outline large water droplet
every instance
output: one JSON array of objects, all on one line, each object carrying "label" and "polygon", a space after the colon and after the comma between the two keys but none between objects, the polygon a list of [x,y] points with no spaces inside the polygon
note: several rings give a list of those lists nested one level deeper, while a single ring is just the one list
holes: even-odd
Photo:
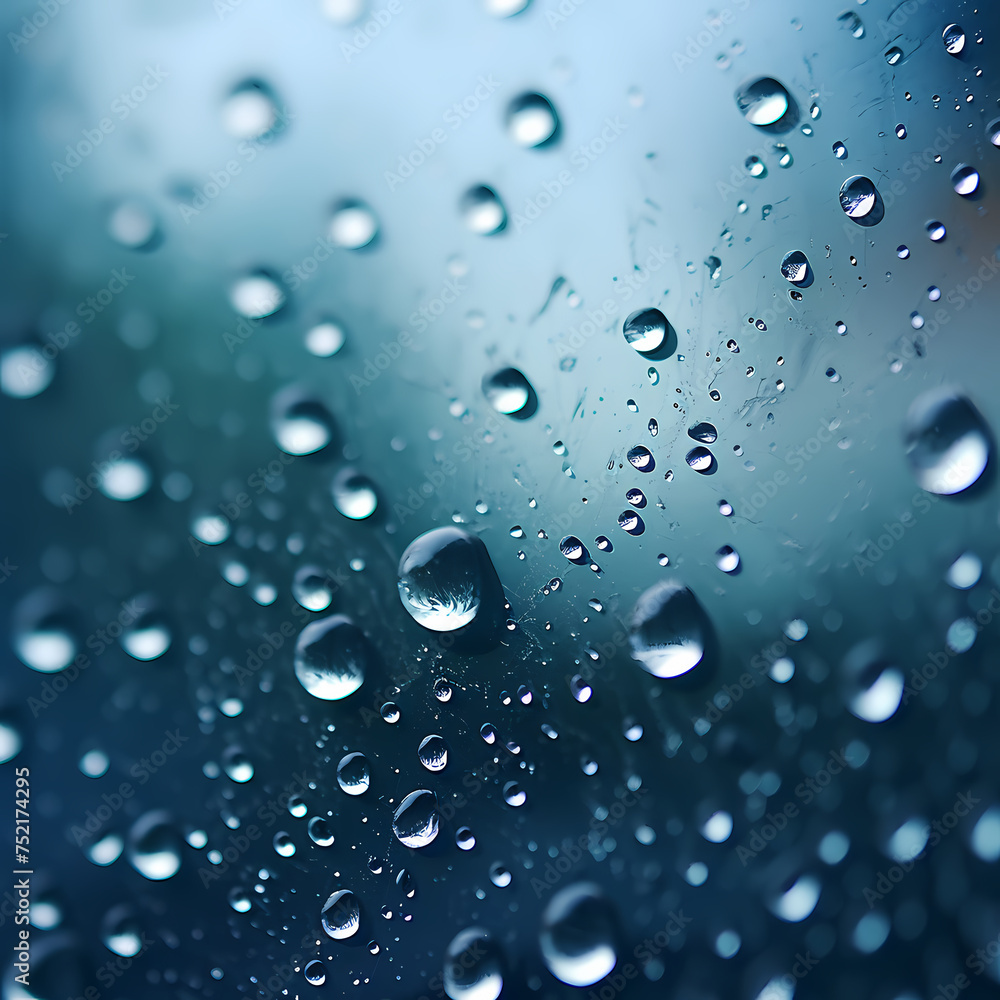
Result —
[{"label": "large water droplet", "polygon": [[770,126],[778,123],[789,110],[791,102],[790,95],[781,83],[769,77],[763,77],[742,86],[736,94],[736,102],[747,121],[752,125],[760,127]]},{"label": "large water droplet", "polygon": [[597,885],[590,883],[576,883],[557,892],[548,903],[543,914],[540,941],[542,956],[549,971],[560,981],[574,987],[590,986],[602,979],[613,970],[617,962],[615,919],[611,906]]},{"label": "large water droplet", "polygon": [[493,570],[486,548],[479,539],[456,527],[448,526],[431,530],[417,537],[405,550],[400,560],[398,571],[398,590],[403,606],[418,623],[431,630],[441,632],[452,631],[466,625],[474,619],[479,611],[484,589],[484,569]]},{"label": "large water droplet", "polygon": [[339,889],[329,896],[321,911],[321,923],[324,931],[331,939],[340,940],[349,938],[356,934],[360,924],[360,904],[354,893],[348,889]]},{"label": "large water droplet", "polygon": [[981,414],[966,397],[947,387],[939,387],[925,392],[914,401],[907,414],[904,427],[906,456],[912,472],[921,488],[939,495],[954,495],[967,489],[975,483],[985,471],[992,449],[990,432]]},{"label": "large water droplet", "polygon": [[371,208],[363,202],[355,199],[348,199],[340,202],[334,207],[330,220],[328,233],[330,241],[340,248],[351,250],[359,250],[371,244],[377,236],[379,227],[377,218]]},{"label": "large water droplet", "polygon": [[436,795],[431,791],[424,789],[419,789],[410,793],[402,800],[393,817],[393,831],[398,840],[406,847],[419,848],[429,845],[437,837],[439,830],[439,818]]},{"label": "large water droplet", "polygon": [[274,97],[267,85],[257,80],[247,80],[235,87],[223,105],[223,123],[227,132],[236,139],[251,140],[259,139],[274,129],[278,121],[278,111]]},{"label": "large water droplet", "polygon": [[946,26],[942,33],[942,40],[947,53],[956,56],[960,55],[964,48],[966,37],[963,29],[958,24],[952,23]]},{"label": "large water droplet", "polygon": [[967,164],[958,164],[951,173],[951,181],[955,192],[964,197],[971,197],[978,189],[980,181],[979,172],[973,167]]},{"label": "large water droplet", "polygon": [[181,838],[168,815],[162,811],[152,811],[139,818],[130,829],[127,857],[133,868],[147,879],[155,881],[168,879],[178,872],[181,865]]},{"label": "large water droplet", "polygon": [[503,988],[502,957],[499,948],[488,931],[475,927],[470,927],[458,933],[449,944],[444,955],[443,972],[443,988],[450,1000],[497,1000]]},{"label": "large water droplet", "polygon": [[520,417],[530,416],[534,409],[532,404],[536,397],[533,387],[521,371],[515,368],[507,367],[485,377],[482,382],[482,388],[487,400],[496,411],[506,415]]},{"label": "large water droplet", "polygon": [[854,175],[845,180],[840,190],[840,203],[844,212],[853,220],[863,219],[869,216],[876,207],[878,199],[877,191],[872,181],[863,175]]},{"label": "large water droplet", "polygon": [[271,430],[276,444],[286,453],[297,457],[312,454],[326,447],[331,442],[334,431],[334,421],[327,407],[319,401],[304,395],[298,388],[293,386],[276,394],[271,406]]},{"label": "large water droplet", "polygon": [[558,117],[550,101],[541,94],[531,92],[520,95],[511,102],[507,110],[507,126],[509,133],[515,142],[524,147],[540,147],[550,142],[556,134],[558,127]]},{"label": "large water droplet", "polygon": [[448,760],[448,746],[445,740],[439,734],[432,734],[425,737],[421,742],[418,748],[418,756],[422,765],[428,770],[434,772],[441,771],[446,767]]},{"label": "large water droplet", "polygon": [[623,334],[628,344],[640,354],[648,354],[661,348],[667,336],[668,321],[662,312],[654,307],[636,311],[629,315],[623,324]]},{"label": "large water droplet", "polygon": [[325,700],[339,700],[347,697],[360,687],[375,658],[374,648],[363,632],[346,616],[334,615],[305,626],[298,637],[295,648],[294,667],[296,676],[306,691],[315,697]]},{"label": "large water droplet", "polygon": [[340,787],[345,793],[354,796],[362,795],[368,790],[370,783],[370,769],[367,757],[361,752],[347,753],[340,761],[337,770],[337,780]]},{"label": "large water droplet", "polygon": [[375,486],[371,479],[352,468],[344,468],[335,476],[331,486],[331,491],[334,505],[342,515],[354,520],[362,520],[371,516],[376,510],[378,498]]},{"label": "large water droplet", "polygon": [[705,421],[700,421],[688,429],[688,436],[697,441],[703,444],[712,444],[716,442],[718,437],[718,432],[716,427],[712,423]]},{"label": "large water droplet", "polygon": [[505,229],[507,219],[506,211],[497,193],[492,189],[484,185],[479,185],[468,190],[461,199],[460,210],[467,226],[471,231],[480,235],[493,235]]},{"label": "large water droplet", "polygon": [[810,271],[809,261],[803,252],[796,250],[786,254],[782,260],[780,267],[782,276],[792,284],[803,284],[808,280]]},{"label": "large water droplet", "polygon": [[662,580],[651,587],[640,596],[633,613],[630,626],[631,655],[647,671],[657,677],[670,678],[685,674],[703,661],[712,632],[710,620],[695,596],[687,587],[674,580]]}]

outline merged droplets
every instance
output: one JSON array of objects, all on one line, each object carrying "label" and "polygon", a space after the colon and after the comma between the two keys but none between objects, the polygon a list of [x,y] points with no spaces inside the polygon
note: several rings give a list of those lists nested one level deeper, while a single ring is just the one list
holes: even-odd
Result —
[{"label": "merged droplets", "polygon": [[501,414],[517,417],[530,415],[531,404],[535,394],[531,384],[521,371],[515,368],[507,367],[485,377],[482,382],[483,393],[492,407]]},{"label": "merged droplets", "polygon": [[614,911],[597,884],[582,882],[563,888],[553,896],[544,910],[540,938],[541,953],[547,968],[559,981],[574,987],[591,986],[609,974],[617,963],[616,933]]},{"label": "merged droplets", "polygon": [[360,904],[354,893],[348,889],[339,889],[329,896],[321,911],[321,922],[324,932],[333,940],[344,940],[356,934],[360,925]]},{"label": "merged droplets", "polygon": [[651,587],[640,596],[632,615],[629,634],[632,657],[647,671],[657,677],[670,678],[685,674],[703,661],[711,635],[712,627],[707,615],[692,592],[676,580],[662,580]]},{"label": "merged droplets", "polygon": [[372,209],[365,203],[356,199],[345,199],[335,205],[330,218],[328,233],[330,241],[338,247],[349,250],[360,250],[373,242],[378,234],[379,228],[378,221]]},{"label": "merged droplets", "polygon": [[370,786],[370,766],[367,758],[362,752],[351,752],[342,757],[337,768],[337,782],[342,791],[351,796],[358,796],[364,794]]},{"label": "merged droplets", "polygon": [[503,988],[503,967],[502,956],[498,946],[489,931],[476,927],[470,927],[458,933],[449,944],[445,952],[442,979],[444,991],[451,1000],[497,1000]]},{"label": "merged droplets", "polygon": [[484,570],[493,568],[484,545],[479,539],[457,527],[447,526],[433,529],[415,538],[402,554],[398,569],[398,592],[404,608],[423,627],[439,632],[453,631],[470,623],[479,611],[485,584]]},{"label": "merged droplets", "polygon": [[322,700],[340,700],[355,692],[363,683],[367,671],[372,665],[376,655],[373,646],[361,630],[346,616],[334,615],[306,625],[300,633],[296,642],[294,664],[296,677],[309,694]]},{"label": "merged droplets", "polygon": [[623,334],[628,344],[640,354],[647,354],[658,351],[662,347],[667,336],[668,321],[662,312],[654,307],[636,311],[629,315],[623,324]]},{"label": "merged droplets", "polygon": [[393,815],[393,833],[404,846],[416,849],[430,845],[438,835],[440,818],[437,806],[437,799],[434,792],[424,789],[418,789],[408,794],[402,801]]},{"label": "merged droplets", "polygon": [[551,142],[556,135],[559,123],[557,114],[551,102],[541,94],[529,92],[521,95],[513,100],[508,107],[506,118],[508,131],[512,139],[519,145],[526,147],[541,147]]},{"label": "merged droplets", "polygon": [[488,186],[480,185],[470,188],[463,196],[460,203],[460,211],[467,227],[474,233],[481,235],[493,235],[502,231],[506,227],[507,215],[502,202],[496,192]]},{"label": "merged droplets", "polygon": [[959,493],[969,488],[981,477],[987,466],[992,450],[992,437],[984,419],[976,408],[966,397],[947,387],[939,387],[925,392],[914,401],[906,417],[904,428],[905,451],[910,468],[919,486],[931,493],[948,496]]},{"label": "merged droplets", "polygon": [[743,85],[735,95],[738,108],[750,124],[759,127],[766,127],[776,124],[786,115],[791,105],[791,99],[787,90],[775,78],[763,77]]}]

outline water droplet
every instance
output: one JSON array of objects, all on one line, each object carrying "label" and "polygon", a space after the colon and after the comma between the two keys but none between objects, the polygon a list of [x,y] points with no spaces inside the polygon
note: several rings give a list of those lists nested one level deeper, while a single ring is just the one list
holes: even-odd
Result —
[{"label": "water droplet", "polygon": [[482,387],[486,399],[497,412],[511,416],[524,417],[529,416],[534,412],[533,401],[537,398],[533,388],[522,372],[515,368],[507,367],[483,378]]},{"label": "water droplet", "polygon": [[728,544],[720,548],[716,553],[716,565],[722,571],[728,574],[734,573],[739,569],[740,563],[740,558],[738,552]]},{"label": "water droplet", "polygon": [[837,159],[844,160],[848,157],[848,153],[846,145],[841,141],[834,141],[832,148],[834,155]]},{"label": "water droplet", "polygon": [[240,913],[248,912],[252,905],[251,900],[245,889],[242,886],[232,887],[228,894],[228,900],[229,904],[234,911]]},{"label": "water droplet", "polygon": [[630,449],[627,454],[628,460],[633,467],[642,472],[649,473],[653,471],[655,467],[655,461],[649,449],[642,445],[637,445]]},{"label": "water droplet", "polygon": [[156,216],[150,207],[142,201],[135,199],[127,199],[118,203],[108,216],[107,230],[110,237],[121,246],[130,249],[137,250],[150,248],[160,233]]},{"label": "water droplet", "polygon": [[429,845],[437,837],[439,830],[439,816],[437,808],[437,799],[433,791],[419,789],[410,793],[402,800],[393,817],[393,831],[398,840],[406,847],[419,848]]},{"label": "water droplet", "polygon": [[489,875],[491,882],[496,886],[500,888],[504,888],[510,885],[512,880],[512,875],[509,869],[499,862],[496,862],[490,866]]},{"label": "water droplet", "polygon": [[470,927],[458,933],[449,944],[444,955],[442,982],[444,991],[451,1000],[497,1000],[503,988],[503,963],[499,948],[488,931],[477,927]]},{"label": "water droplet", "polygon": [[333,581],[329,574],[317,566],[310,566],[306,565],[297,570],[292,581],[291,590],[294,598],[305,609],[314,612],[321,612],[330,606],[333,596]]},{"label": "water droplet", "polygon": [[689,467],[700,473],[705,473],[711,469],[714,460],[711,452],[706,447],[696,447],[688,452],[686,456],[686,462]]},{"label": "water droplet", "polygon": [[550,101],[541,94],[529,92],[521,95],[511,102],[507,110],[507,126],[510,136],[518,145],[537,148],[545,145],[552,140],[558,129],[558,117]]},{"label": "water droplet", "polygon": [[441,771],[446,767],[448,760],[448,745],[441,735],[432,734],[423,738],[418,748],[418,756],[422,765],[428,770],[434,772]]},{"label": "water droplet", "polygon": [[136,605],[143,609],[135,620],[123,630],[120,641],[122,648],[135,659],[142,661],[151,661],[163,655],[170,647],[172,640],[172,633],[166,622],[158,605],[147,598],[136,598]]},{"label": "water droplet", "polygon": [[247,319],[259,320],[272,315],[278,311],[285,305],[286,295],[279,282],[266,271],[260,270],[251,272],[236,280],[231,287],[229,293],[230,303],[235,312]]},{"label": "water droplet", "polygon": [[125,958],[130,958],[138,954],[143,948],[142,932],[134,911],[128,905],[121,905],[113,908],[106,913],[101,924],[101,939],[103,944],[115,954]]},{"label": "water droplet", "polygon": [[906,138],[908,133],[905,124],[900,123],[895,126],[895,133],[897,137],[902,140]]},{"label": "water droplet", "polygon": [[303,972],[305,978],[307,982],[316,987],[324,985],[326,981],[326,968],[322,962],[318,960],[312,960],[305,965]]},{"label": "water droplet", "polygon": [[526,802],[526,793],[516,781],[508,781],[503,787],[503,797],[507,804],[513,807],[520,807]]},{"label": "water droplet", "polygon": [[370,783],[370,769],[367,757],[362,752],[351,752],[342,757],[338,764],[337,771],[337,779],[339,787],[348,795],[357,796],[364,794],[368,790]]},{"label": "water droplet", "polygon": [[321,922],[324,932],[332,939],[343,940],[351,937],[358,932],[360,921],[360,905],[354,893],[347,889],[339,889],[329,896],[321,911]]},{"label": "water droplet", "polygon": [[821,888],[820,882],[812,876],[801,876],[786,890],[777,894],[770,899],[768,905],[774,915],[783,921],[792,923],[804,921],[814,910],[818,902]]},{"label": "water droplet", "polygon": [[958,164],[951,173],[951,182],[956,193],[964,197],[970,197],[978,190],[980,179],[979,172],[973,167],[967,164]]},{"label": "water droplet", "polygon": [[766,127],[778,123],[790,109],[791,99],[786,89],[777,81],[769,77],[762,77],[741,87],[736,94],[737,105],[748,122],[753,126]]},{"label": "water droplet", "polygon": [[506,227],[507,217],[505,209],[499,197],[493,189],[484,185],[471,187],[463,196],[460,205],[460,211],[468,228],[473,232],[480,235],[492,235],[500,232]]},{"label": "water droplet", "polygon": [[492,564],[484,545],[478,538],[456,527],[449,526],[433,529],[415,538],[402,554],[398,570],[398,591],[403,605],[416,622],[438,633],[452,631],[470,623],[479,612],[487,571],[493,573]]},{"label": "water droplet", "polygon": [[344,468],[335,476],[331,485],[331,490],[334,506],[344,516],[353,520],[362,520],[371,516],[376,510],[378,498],[375,486],[371,479],[352,468]]},{"label": "water droplet", "polygon": [[540,940],[542,956],[549,971],[560,981],[574,987],[592,986],[609,974],[617,962],[615,916],[610,904],[596,884],[581,882],[562,889],[551,898],[543,913]]},{"label": "water droplet", "polygon": [[349,696],[362,685],[367,671],[373,664],[376,656],[374,648],[363,632],[346,616],[334,615],[305,625],[299,635],[295,646],[294,665],[296,677],[309,694],[323,700],[340,700]]},{"label": "water droplet", "polygon": [[290,857],[295,854],[296,848],[291,836],[287,832],[279,831],[274,837],[272,842],[275,852],[282,857]]},{"label": "water droplet", "polygon": [[884,54],[886,61],[890,66],[894,66],[898,64],[903,57],[903,52],[898,46],[892,46]]},{"label": "water droplet", "polygon": [[326,406],[317,400],[303,395],[295,386],[278,392],[272,401],[270,424],[273,437],[279,448],[287,454],[298,457],[315,453],[326,447],[332,441],[334,430],[334,421]]},{"label": "water droplet", "polygon": [[842,663],[840,675],[841,688],[849,711],[856,717],[864,721],[874,723],[882,722],[894,715],[901,703],[904,690],[904,678],[901,670],[886,659],[876,641],[867,641],[856,646],[848,654]]},{"label": "water droplet", "polygon": [[703,444],[711,444],[716,442],[718,438],[717,428],[709,422],[702,421],[689,428],[688,432],[688,436],[697,441]]},{"label": "water droplet", "polygon": [[335,205],[330,218],[328,236],[331,242],[338,247],[349,250],[359,250],[369,245],[376,239],[379,229],[379,223],[372,209],[362,201],[355,199],[345,199]]},{"label": "water droplet", "polygon": [[146,494],[152,484],[152,472],[143,460],[133,457],[126,457],[107,461],[102,470],[98,489],[109,499],[121,502],[128,502]]},{"label": "water droplet", "polygon": [[940,221],[934,220],[927,222],[925,227],[929,237],[934,242],[940,242],[944,240],[946,235],[946,227]]},{"label": "water droplet", "polygon": [[254,766],[246,754],[240,747],[229,747],[223,755],[223,768],[228,777],[233,781],[239,783],[246,783],[252,779],[254,772]]},{"label": "water droplet", "polygon": [[53,361],[46,358],[37,346],[25,344],[6,349],[0,356],[0,390],[9,397],[19,399],[31,398],[38,395],[46,389],[53,380],[56,369]]},{"label": "water droplet", "polygon": [[921,488],[937,495],[954,495],[971,487],[985,471],[991,452],[991,434],[981,414],[967,398],[946,387],[940,387],[925,392],[915,400],[907,414],[905,425],[905,451],[911,470]]},{"label": "water droplet", "polygon": [[647,354],[657,351],[662,347],[667,336],[668,321],[662,312],[654,307],[636,311],[629,315],[623,324],[623,333],[627,343],[640,354]]},{"label": "water droplet", "polygon": [[942,39],[946,52],[954,56],[958,56],[963,51],[966,39],[964,31],[958,24],[952,23],[945,27],[942,33]]},{"label": "water droplet", "polygon": [[863,23],[858,15],[852,11],[846,11],[838,16],[838,21],[842,27],[847,28],[851,33],[853,37],[859,39],[864,37],[865,31]]},{"label": "water droplet", "polygon": [[308,834],[313,843],[320,847],[326,848],[330,846],[334,843],[335,839],[334,835],[327,820],[319,815],[311,817],[307,826]]},{"label": "water droplet", "polygon": [[909,248],[904,245],[899,245],[897,248],[897,257],[900,259],[907,259],[910,254]]},{"label": "water droplet", "polygon": [[749,175],[757,179],[762,179],[767,176],[767,169],[765,164],[757,155],[752,155],[746,159],[744,166]]},{"label": "water droplet", "polygon": [[712,632],[712,627],[707,615],[695,596],[688,588],[673,580],[662,580],[645,591],[640,597],[635,607],[630,624],[631,655],[647,671],[657,677],[670,678],[685,674],[703,661]]},{"label": "water droplet", "polygon": [[166,880],[176,874],[181,865],[181,838],[168,815],[161,811],[153,811],[145,814],[136,821],[130,829],[127,855],[129,863],[139,874],[152,881]]},{"label": "water droplet", "polygon": [[870,179],[862,175],[855,175],[845,180],[840,190],[840,203],[843,210],[848,217],[855,220],[868,218],[875,209],[878,201],[878,194],[874,184]]}]

